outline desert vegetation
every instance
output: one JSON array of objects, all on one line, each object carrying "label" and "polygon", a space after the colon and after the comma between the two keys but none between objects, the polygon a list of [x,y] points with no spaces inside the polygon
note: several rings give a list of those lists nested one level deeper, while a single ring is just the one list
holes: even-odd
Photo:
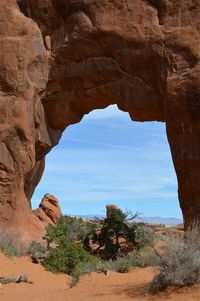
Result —
[{"label": "desert vegetation", "polygon": [[7,256],[12,257],[17,256],[21,256],[26,254],[26,249],[24,244],[22,243],[24,242],[19,242],[18,236],[14,233],[10,232],[7,232],[5,229],[1,229],[0,232],[0,250],[4,252]]},{"label": "desert vegetation", "polygon": [[[200,240],[199,225],[195,222],[185,234],[184,238],[169,231],[169,234],[156,236],[148,226],[142,223],[135,223],[134,219],[136,215],[132,215],[119,209],[113,208],[111,212],[104,221],[85,221],[81,219],[65,216],[61,218],[56,225],[48,225],[45,237],[47,246],[47,250],[44,257],[43,263],[46,268],[53,272],[63,272],[72,275],[71,286],[74,286],[82,275],[97,271],[107,274],[108,271],[115,271],[121,273],[127,272],[131,269],[137,267],[158,266],[158,272],[146,290],[150,293],[155,293],[163,290],[170,286],[175,286],[179,287],[192,285],[199,282],[200,277]],[[159,240],[159,247],[156,246],[156,240]],[[44,253],[44,250],[39,251]]]},{"label": "desert vegetation", "polygon": [[[47,226],[43,244],[33,241],[26,252],[31,256],[33,262],[43,264],[46,269],[54,273],[65,273],[71,276],[71,287],[75,285],[79,280],[81,276],[93,272],[100,272],[106,275],[110,271],[125,273],[136,267],[143,267],[157,266],[157,272],[152,281],[145,290],[151,293],[156,293],[164,290],[168,287],[179,287],[190,286],[200,282],[200,224],[194,223],[188,230],[184,236],[173,232],[170,230],[163,235],[156,235],[147,224],[134,222],[135,215],[128,213],[113,207],[111,211],[104,220],[85,220],[78,218],[67,216],[62,216],[56,225],[49,225]],[[17,237],[14,235],[7,235],[2,231],[0,238],[0,248],[7,256],[19,256],[25,254],[24,248],[16,245]]]},{"label": "desert vegetation", "polygon": [[46,230],[46,234],[44,238],[46,242],[46,248],[36,242],[32,242],[29,251],[34,262],[42,262],[47,269],[56,273],[62,272],[72,276],[71,286],[75,285],[81,275],[96,271],[107,273],[108,270],[119,272],[127,272],[134,267],[142,267],[150,265],[157,265],[157,257],[150,246],[153,246],[155,236],[151,230],[143,223],[135,223],[134,218],[138,215],[133,215],[113,207],[106,219],[102,221],[86,221],[80,218],[65,216],[61,217],[56,225],[49,225]]},{"label": "desert vegetation", "polygon": [[163,290],[170,286],[175,286],[179,287],[190,286],[194,284],[199,283],[200,279],[200,227],[199,223],[193,223],[190,227],[185,234],[184,238],[177,235],[167,235],[163,240],[163,245],[160,251],[155,251],[159,259],[159,263],[160,269],[158,274],[156,274],[153,280],[149,286],[148,291],[152,293],[155,293]]},{"label": "desert vegetation", "polygon": [[[137,223],[133,222],[138,214],[133,214],[130,212],[124,212],[117,208],[110,208],[106,218],[103,222],[102,226],[98,229],[93,228],[92,231],[88,231],[83,240],[83,245],[86,250],[90,251],[91,254],[98,254],[101,258],[108,259],[115,259],[120,256],[128,253],[133,250],[138,250],[143,247],[147,245],[153,244],[154,239],[154,235],[152,231],[143,223]],[[96,245],[96,248],[93,246]]]}]

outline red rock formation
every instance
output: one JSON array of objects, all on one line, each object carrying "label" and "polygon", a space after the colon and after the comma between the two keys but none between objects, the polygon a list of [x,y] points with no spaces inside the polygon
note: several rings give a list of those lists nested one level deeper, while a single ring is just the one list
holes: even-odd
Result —
[{"label": "red rock formation", "polygon": [[108,204],[110,205],[106,205],[106,216],[107,220],[109,217],[110,219],[113,213],[113,209],[119,210],[118,206],[117,206],[113,204]]},{"label": "red rock formation", "polygon": [[120,109],[128,112],[133,120],[140,121],[158,120],[166,122],[167,132],[178,180],[180,202],[186,224],[200,215],[200,144],[199,140],[200,124],[200,65],[199,61],[200,51],[199,45],[200,31],[200,6],[198,0],[184,0],[180,1],[168,0],[109,0],[0,0],[0,35],[1,39],[0,58],[0,165],[0,223],[20,231],[25,227],[33,232],[39,227],[30,209],[30,198],[43,172],[45,155],[58,143],[63,130],[69,125],[80,121],[84,115],[97,108],[104,108],[111,104],[117,104]]},{"label": "red rock formation", "polygon": [[59,205],[58,201],[53,195],[47,194],[43,197],[38,209],[34,210],[34,215],[42,222],[45,227],[49,224],[56,224],[58,220],[61,216],[62,215],[60,206]]}]

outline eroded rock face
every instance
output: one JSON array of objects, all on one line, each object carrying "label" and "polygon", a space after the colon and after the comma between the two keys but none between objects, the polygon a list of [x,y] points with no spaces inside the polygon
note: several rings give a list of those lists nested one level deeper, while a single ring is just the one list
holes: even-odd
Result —
[{"label": "eroded rock face", "polygon": [[34,210],[34,215],[39,218],[39,219],[43,224],[45,227],[49,224],[56,224],[61,216],[62,215],[60,206],[57,199],[52,195],[48,194],[46,194],[43,198],[40,204],[38,209]]},{"label": "eroded rock face", "polygon": [[29,200],[43,172],[45,155],[58,143],[64,129],[69,125],[80,121],[84,115],[95,109],[104,108],[111,104],[117,104],[120,109],[128,112],[134,121],[166,121],[167,133],[178,180],[180,202],[186,224],[196,217],[200,218],[200,142],[199,138],[200,126],[200,65],[199,61],[200,51],[200,6],[198,0],[184,0],[180,1],[168,0],[111,0],[0,0],[0,36],[1,40],[0,59],[0,217],[0,223],[19,230],[28,227],[34,232],[40,225],[31,212]]}]

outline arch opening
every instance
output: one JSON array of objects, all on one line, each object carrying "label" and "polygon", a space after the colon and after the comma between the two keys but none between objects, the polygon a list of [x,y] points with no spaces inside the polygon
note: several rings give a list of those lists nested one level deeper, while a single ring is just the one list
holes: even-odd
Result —
[{"label": "arch opening", "polygon": [[107,203],[114,203],[121,207],[123,210],[128,209],[141,212],[143,216],[153,216],[182,218],[178,203],[177,188],[177,184],[165,131],[165,124],[158,122],[150,122],[140,123],[131,121],[129,115],[119,110],[114,104],[107,108],[102,110],[94,110],[90,114],[85,116],[81,122],[66,129],[59,144],[47,157],[45,172],[42,179],[33,196],[32,201],[33,207],[37,207],[39,202],[44,194],[48,192],[55,195],[60,201],[64,214],[80,215],[84,216],[88,215],[93,216],[104,215],[103,211]]}]

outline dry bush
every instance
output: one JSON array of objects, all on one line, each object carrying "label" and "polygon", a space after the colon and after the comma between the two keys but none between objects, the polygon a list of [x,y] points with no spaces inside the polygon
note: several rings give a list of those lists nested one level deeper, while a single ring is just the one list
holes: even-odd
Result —
[{"label": "dry bush", "polygon": [[9,232],[8,232],[3,229],[1,229],[0,232],[0,250],[4,252],[5,254],[6,255],[11,257],[18,256],[22,256],[26,254],[27,250],[26,246],[21,242],[19,242],[19,238],[16,234]]},{"label": "dry bush", "polygon": [[131,269],[137,267],[157,266],[159,263],[159,258],[151,247],[147,247],[143,249],[138,251],[136,250],[129,253],[125,256],[119,257],[115,260],[109,261],[108,268],[110,270],[122,273],[127,272]]},{"label": "dry bush", "polygon": [[125,256],[119,257],[118,256],[116,260],[102,261],[99,257],[94,257],[93,256],[94,260],[90,262],[80,262],[75,268],[72,274],[72,280],[70,285],[71,287],[77,284],[77,283],[82,275],[87,274],[93,272],[102,272],[106,274],[108,270],[109,271],[113,271],[121,273],[125,273],[134,268],[139,267],[153,266],[157,266],[159,260],[153,249],[149,247],[139,251],[135,251],[131,252]]},{"label": "dry bush", "polygon": [[148,292],[155,293],[163,290],[169,286],[179,286],[177,287],[189,286],[198,283],[200,279],[200,223],[194,223],[186,233],[184,239],[179,236],[172,235],[168,236],[164,239],[163,247],[161,251],[157,253],[160,263],[160,272],[156,275],[148,288]]},{"label": "dry bush", "polygon": [[36,241],[32,241],[28,249],[28,256],[29,254],[31,258],[33,263],[43,263],[45,258],[46,258],[47,254],[47,249],[45,245],[40,243]]},{"label": "dry bush", "polygon": [[71,281],[70,286],[71,287],[75,286],[78,282],[80,278],[80,276],[82,276],[86,274],[89,274],[93,272],[102,272],[106,274],[107,272],[107,262],[100,261],[102,260],[93,256],[93,260],[90,262],[79,262],[76,266],[71,275],[72,277]]}]

